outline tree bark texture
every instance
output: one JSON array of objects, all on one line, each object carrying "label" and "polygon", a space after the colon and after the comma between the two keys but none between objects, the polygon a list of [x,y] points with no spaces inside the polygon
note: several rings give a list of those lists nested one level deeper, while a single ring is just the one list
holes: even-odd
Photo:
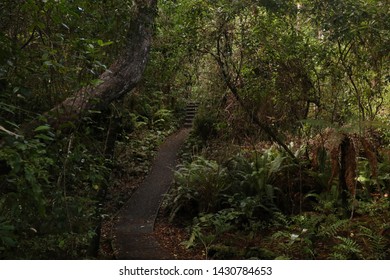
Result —
[{"label": "tree bark texture", "polygon": [[353,142],[349,137],[350,136],[345,135],[340,145],[340,166],[339,181],[340,187],[342,194],[342,202],[345,208],[349,207],[348,206],[348,195],[353,198],[355,197],[356,189],[356,151]]}]

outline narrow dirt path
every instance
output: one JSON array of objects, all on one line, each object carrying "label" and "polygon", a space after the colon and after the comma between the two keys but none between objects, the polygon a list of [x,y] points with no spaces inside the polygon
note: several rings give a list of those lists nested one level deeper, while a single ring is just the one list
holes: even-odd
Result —
[{"label": "narrow dirt path", "polygon": [[177,162],[177,154],[179,149],[189,135],[190,128],[184,128],[167,138],[165,142],[161,145],[153,164],[150,172],[146,178],[130,199],[121,209],[115,223],[113,230],[113,248],[116,259],[136,259],[140,260],[155,259],[173,259],[171,253],[164,250],[159,244],[153,235],[155,221],[164,195],[168,190],[173,180],[174,169]]}]

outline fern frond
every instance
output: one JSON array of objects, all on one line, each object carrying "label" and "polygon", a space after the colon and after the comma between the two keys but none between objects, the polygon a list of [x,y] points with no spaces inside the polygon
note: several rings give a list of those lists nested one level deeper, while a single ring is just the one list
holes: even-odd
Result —
[{"label": "fern frond", "polygon": [[278,231],[273,234],[272,233],[271,240],[275,241],[279,241],[280,238],[288,238],[290,237],[290,233],[289,233],[285,231]]},{"label": "fern frond", "polygon": [[354,240],[351,240],[353,239],[347,237],[337,236],[336,238],[340,240],[342,242],[334,247],[335,252],[337,252],[347,257],[347,259],[361,258],[362,254],[362,250],[360,245]]},{"label": "fern frond", "polygon": [[358,234],[359,237],[364,237],[368,239],[368,242],[366,242],[371,252],[369,257],[370,259],[374,259],[381,260],[386,258],[386,241],[384,237],[370,229],[364,226],[359,226],[361,233]]},{"label": "fern frond", "polygon": [[343,220],[338,220],[336,221],[330,225],[324,224],[326,225],[321,225],[319,228],[318,236],[332,237],[333,236],[337,235],[338,232],[344,229],[349,222],[349,220],[345,219]]},{"label": "fern frond", "polygon": [[346,256],[338,252],[333,252],[328,258],[328,259],[333,260],[344,260],[349,259]]}]

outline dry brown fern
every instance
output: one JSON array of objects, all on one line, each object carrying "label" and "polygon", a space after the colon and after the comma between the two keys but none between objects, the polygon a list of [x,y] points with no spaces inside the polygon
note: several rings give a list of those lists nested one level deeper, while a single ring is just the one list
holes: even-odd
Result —
[{"label": "dry brown fern", "polygon": [[322,132],[309,141],[309,146],[312,148],[310,153],[312,166],[314,170],[318,169],[319,165],[319,154],[324,150],[328,153],[330,161],[331,169],[331,175],[328,181],[328,186],[330,187],[333,181],[337,176],[339,172],[339,167],[340,145],[343,138],[342,134],[333,128],[325,128]]},{"label": "dry brown fern", "polygon": [[364,153],[369,162],[371,170],[371,177],[373,178],[377,178],[378,174],[378,162],[376,154],[374,151],[374,148],[367,138],[361,136],[360,141],[364,150]]}]

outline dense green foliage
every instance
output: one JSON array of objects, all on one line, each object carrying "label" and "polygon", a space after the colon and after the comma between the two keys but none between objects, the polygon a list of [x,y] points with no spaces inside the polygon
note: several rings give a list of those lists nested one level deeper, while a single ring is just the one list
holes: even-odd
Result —
[{"label": "dense green foliage", "polygon": [[[0,6],[0,159],[0,259],[30,259],[87,258],[96,257],[102,218],[115,213],[105,213],[104,205],[106,193],[116,189],[121,182],[145,175],[156,148],[167,133],[176,127],[176,120],[182,110],[173,103],[165,102],[158,91],[141,86],[137,92],[110,106],[108,111],[97,111],[85,112],[78,123],[65,123],[58,127],[51,127],[45,124],[45,118],[43,114],[84,86],[100,84],[99,76],[120,53],[127,42],[126,34],[134,6],[133,1],[1,1]],[[32,135],[23,135],[23,126],[38,117],[43,124],[32,128]],[[119,208],[126,197],[117,197]]]},{"label": "dense green foliage", "polygon": [[[104,203],[112,199],[119,209],[125,198],[117,190],[123,182],[146,175],[155,149],[167,134],[177,128],[188,100],[198,100],[200,104],[192,135],[183,152],[174,187],[168,197],[171,222],[190,227],[190,236],[186,243],[188,249],[200,244],[211,258],[272,258],[389,259],[390,125],[388,121],[390,114],[390,41],[389,2],[381,0],[302,1],[286,0],[161,0],[154,28],[154,40],[144,78],[135,90],[110,105],[108,110],[83,112],[79,121],[62,123],[58,126],[48,125],[44,114],[83,87],[101,84],[99,76],[116,59],[128,42],[127,33],[136,8],[135,1],[104,0],[86,1],[43,0],[13,1],[5,0],[0,3],[0,259],[95,258],[102,218],[111,220],[114,213],[105,212]],[[34,119],[40,119],[40,124],[25,134],[23,128]]]},{"label": "dense green foliage", "polygon": [[[308,170],[303,166],[299,166],[289,160],[285,153],[273,147],[259,152],[248,151],[243,154],[235,155],[218,164],[215,160],[207,160],[202,157],[197,157],[180,166],[176,175],[176,184],[168,197],[167,208],[170,212],[170,219],[176,223],[181,223],[189,227],[190,237],[185,243],[186,247],[203,246],[207,257],[219,259],[242,258],[285,259],[388,259],[390,251],[388,235],[389,203],[388,195],[380,198],[373,197],[373,192],[376,188],[376,182],[367,180],[357,192],[355,199],[351,199],[347,209],[344,208],[341,192],[336,183],[327,191],[327,184],[321,186],[321,181],[330,175],[327,170],[321,171]],[[388,194],[390,181],[388,177],[381,184],[382,189]],[[359,181],[366,176],[366,168],[359,168]],[[368,165],[368,160],[363,158],[359,160],[360,166]],[[204,150],[203,155],[215,157],[214,153]],[[301,150],[296,150],[300,160],[304,160]],[[349,216],[352,207],[354,211],[353,218]],[[383,174],[389,174],[388,168]]]},{"label": "dense green foliage", "polygon": [[[199,245],[206,251],[206,256],[212,258],[385,259],[389,257],[388,215],[389,173],[389,67],[389,23],[387,17],[390,7],[386,1],[190,1],[164,2],[165,10],[176,23],[177,36],[190,54],[198,57],[197,75],[191,91],[203,102],[194,124],[194,131],[176,176],[176,184],[168,198],[171,221],[189,226],[190,236],[186,244],[188,248]],[[270,138],[276,145],[270,146]]]}]

